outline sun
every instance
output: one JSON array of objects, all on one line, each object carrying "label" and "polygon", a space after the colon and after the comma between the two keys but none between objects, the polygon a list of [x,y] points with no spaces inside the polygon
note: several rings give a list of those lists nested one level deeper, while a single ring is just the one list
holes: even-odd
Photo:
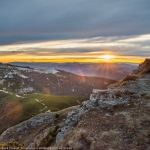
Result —
[{"label": "sun", "polygon": [[112,59],[116,57],[113,55],[104,55],[100,56],[97,58],[102,59],[106,62],[110,62],[111,60]]}]

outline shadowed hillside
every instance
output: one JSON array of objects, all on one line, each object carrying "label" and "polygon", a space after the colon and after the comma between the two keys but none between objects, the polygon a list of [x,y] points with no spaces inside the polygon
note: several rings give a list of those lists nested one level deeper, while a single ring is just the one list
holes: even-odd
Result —
[{"label": "shadowed hillside", "polygon": [[108,79],[97,77],[89,77],[81,76],[66,72],[65,71],[52,69],[48,70],[41,70],[33,69],[25,67],[18,67],[10,65],[5,64],[1,64],[3,65],[0,65],[0,89],[2,90],[14,92],[19,94],[34,93],[36,92],[41,93],[55,95],[69,95],[82,96],[89,97],[90,94],[93,88],[97,88],[106,89],[108,85],[109,85],[115,82],[116,81]]}]

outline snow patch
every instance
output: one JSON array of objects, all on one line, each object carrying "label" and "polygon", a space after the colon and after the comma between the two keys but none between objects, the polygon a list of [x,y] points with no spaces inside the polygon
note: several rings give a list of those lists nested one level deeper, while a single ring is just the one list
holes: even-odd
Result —
[{"label": "snow patch", "polygon": [[22,94],[32,92],[34,91],[33,87],[26,87],[28,88],[23,88],[19,90],[19,94]]},{"label": "snow patch", "polygon": [[28,78],[30,78],[26,76],[21,74],[20,76],[19,74],[20,77],[25,79]]},{"label": "snow patch", "polygon": [[22,96],[16,94],[16,97],[26,98]]}]

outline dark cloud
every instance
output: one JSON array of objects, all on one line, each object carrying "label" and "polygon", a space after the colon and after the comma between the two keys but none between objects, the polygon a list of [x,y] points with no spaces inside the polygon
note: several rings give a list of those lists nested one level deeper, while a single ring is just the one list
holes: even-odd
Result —
[{"label": "dark cloud", "polygon": [[128,1],[118,0],[96,0],[92,1],[82,0],[73,0],[75,1],[65,0],[61,1],[55,0],[27,0],[23,1],[17,0],[12,1],[0,1],[0,44],[6,44],[19,42],[48,40],[65,39],[81,38],[101,36],[121,36],[130,35],[145,34],[150,33],[150,18],[149,20],[150,12],[150,0],[132,0]]}]

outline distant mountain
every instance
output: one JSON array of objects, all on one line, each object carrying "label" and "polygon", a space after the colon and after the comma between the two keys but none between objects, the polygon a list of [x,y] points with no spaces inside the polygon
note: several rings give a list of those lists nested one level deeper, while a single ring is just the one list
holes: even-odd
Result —
[{"label": "distant mountain", "polygon": [[0,85],[0,89],[5,89],[3,90],[15,92],[19,94],[23,94],[36,92],[55,95],[69,95],[82,96],[89,97],[90,94],[93,88],[100,89],[106,89],[108,85],[109,85],[115,82],[114,80],[106,79],[107,78],[93,77],[88,77],[76,75],[65,71],[53,69],[54,68],[50,68],[47,70],[34,69],[27,67],[20,67],[7,64],[1,64],[0,67],[0,79],[1,83]]},{"label": "distant mountain", "polygon": [[125,63],[19,63],[15,62],[17,63],[11,63],[11,64],[19,66],[26,66],[36,69],[40,69],[47,70],[52,69],[61,70],[72,73],[82,76],[90,76],[101,77],[115,80],[119,80],[123,78],[128,74],[130,74],[134,71],[133,70],[137,69],[138,65],[137,64]]}]

